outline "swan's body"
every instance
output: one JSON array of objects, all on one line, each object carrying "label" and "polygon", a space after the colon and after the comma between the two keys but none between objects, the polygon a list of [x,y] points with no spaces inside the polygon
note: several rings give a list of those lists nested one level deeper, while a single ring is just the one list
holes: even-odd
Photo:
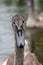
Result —
[{"label": "swan's body", "polygon": [[[25,41],[25,45],[24,49],[25,47],[24,54],[24,65],[41,65],[43,64],[40,64],[37,58],[33,52],[32,54],[29,48],[28,47],[28,43],[26,39]],[[8,57],[3,63],[0,64],[2,65],[13,65],[14,61],[14,53]],[[6,63],[6,61],[7,61],[7,62]],[[33,64],[31,64],[31,63],[32,63]]]}]

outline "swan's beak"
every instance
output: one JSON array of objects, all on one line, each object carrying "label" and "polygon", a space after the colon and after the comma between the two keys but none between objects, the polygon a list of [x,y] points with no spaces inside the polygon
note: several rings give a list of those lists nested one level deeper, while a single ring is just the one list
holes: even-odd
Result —
[{"label": "swan's beak", "polygon": [[24,34],[22,30],[20,28],[18,31],[17,29],[17,33],[16,37],[17,41],[17,45],[19,48],[23,48],[25,44]]}]

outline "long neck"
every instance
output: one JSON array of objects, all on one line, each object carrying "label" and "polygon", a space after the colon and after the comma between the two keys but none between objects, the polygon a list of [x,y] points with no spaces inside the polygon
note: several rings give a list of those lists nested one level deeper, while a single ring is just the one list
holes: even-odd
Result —
[{"label": "long neck", "polygon": [[29,16],[32,16],[33,14],[30,6],[29,8]]},{"label": "long neck", "polygon": [[16,37],[16,33],[15,36],[15,60],[14,65],[23,65],[24,57],[24,48],[19,48],[17,45],[17,44],[16,40],[17,42]]},{"label": "long neck", "polygon": [[29,7],[29,16],[32,17],[30,16],[34,17],[34,12],[33,12],[31,7]]},{"label": "long neck", "polygon": [[16,52],[15,56],[16,54],[15,61],[15,65],[23,65],[24,55],[24,48],[21,49],[17,47],[17,44],[15,44],[15,54]]},{"label": "long neck", "polygon": [[34,15],[34,1],[32,0],[33,1],[30,0],[29,5],[29,15],[32,16]]}]

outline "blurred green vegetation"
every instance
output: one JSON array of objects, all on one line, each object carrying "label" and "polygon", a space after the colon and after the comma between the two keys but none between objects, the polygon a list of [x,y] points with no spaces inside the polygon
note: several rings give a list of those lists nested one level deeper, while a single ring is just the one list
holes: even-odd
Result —
[{"label": "blurred green vegetation", "polygon": [[32,49],[33,47],[32,52],[34,52],[35,53],[41,63],[43,64],[43,30],[39,30],[41,31],[37,31],[37,34],[36,32],[32,45],[33,43],[32,47],[33,45]]},{"label": "blurred green vegetation", "polygon": [[10,5],[12,4],[12,0],[4,0],[4,3],[9,6]]},{"label": "blurred green vegetation", "polygon": [[39,11],[43,11],[43,0],[38,0],[38,5]]},{"label": "blurred green vegetation", "polygon": [[17,3],[18,6],[22,6],[26,5],[26,0],[25,1],[23,0],[19,0]]},{"label": "blurred green vegetation", "polygon": [[[14,1],[10,0],[4,0],[4,2],[6,5],[10,5],[13,4],[19,6],[25,6],[26,4],[26,0],[12,0]],[[12,4],[12,2],[13,2],[13,3]]]}]

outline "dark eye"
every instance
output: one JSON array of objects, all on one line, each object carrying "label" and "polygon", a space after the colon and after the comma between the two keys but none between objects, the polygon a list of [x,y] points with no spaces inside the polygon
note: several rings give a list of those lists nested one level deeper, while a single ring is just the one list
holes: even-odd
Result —
[{"label": "dark eye", "polygon": [[24,21],[23,22],[24,24]]}]

